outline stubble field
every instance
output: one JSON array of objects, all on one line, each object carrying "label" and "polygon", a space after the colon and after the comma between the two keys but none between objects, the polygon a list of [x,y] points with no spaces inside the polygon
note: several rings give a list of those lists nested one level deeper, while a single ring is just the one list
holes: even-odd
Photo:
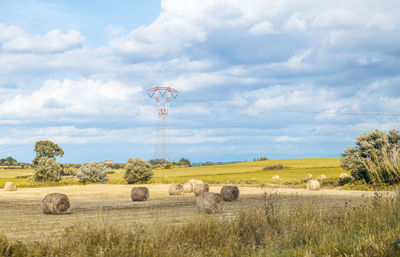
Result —
[{"label": "stubble field", "polygon": [[[154,185],[147,185],[150,191],[150,199],[145,202],[133,202],[130,198],[131,185],[94,185],[34,188],[22,188],[15,192],[6,192],[0,189],[0,231],[10,238],[19,239],[30,239],[35,240],[56,234],[61,231],[67,226],[100,222],[106,222],[111,224],[128,225],[136,223],[143,224],[153,223],[159,221],[173,224],[182,222],[187,219],[197,215],[196,204],[196,198],[191,192],[180,196],[168,196],[168,185],[164,184]],[[373,194],[364,192],[334,190],[312,191],[297,189],[266,189],[251,187],[240,187],[240,196],[238,201],[224,203],[223,217],[232,217],[241,211],[253,208],[262,208],[264,204],[264,193],[277,193],[282,204],[293,207],[298,205],[312,204],[326,210],[344,206],[346,202],[355,204],[364,197]],[[42,213],[41,206],[41,201],[46,194],[55,192],[64,193],[68,195],[71,201],[70,213],[63,215],[47,215]],[[210,192],[219,192],[222,186],[211,186]]]}]

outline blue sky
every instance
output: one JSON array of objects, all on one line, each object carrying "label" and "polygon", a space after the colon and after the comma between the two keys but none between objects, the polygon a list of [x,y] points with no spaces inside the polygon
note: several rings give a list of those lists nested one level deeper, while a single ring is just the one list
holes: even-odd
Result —
[{"label": "blue sky", "polygon": [[21,161],[29,162],[34,158],[33,145],[38,140],[47,139],[58,143],[66,153],[61,162],[82,162],[111,160],[124,162],[130,157],[153,158],[157,109],[153,100],[147,97],[145,89],[155,86],[170,86],[180,91],[179,97],[171,103],[169,119],[169,138],[172,158],[186,157],[193,161],[217,161],[250,160],[257,157],[286,158],[339,157],[346,147],[352,145],[358,135],[376,129],[399,129],[400,108],[400,2],[392,0],[383,1],[363,0],[346,1],[288,0],[230,0],[94,1],[76,1],[2,0],[0,6],[0,156],[12,156]]}]

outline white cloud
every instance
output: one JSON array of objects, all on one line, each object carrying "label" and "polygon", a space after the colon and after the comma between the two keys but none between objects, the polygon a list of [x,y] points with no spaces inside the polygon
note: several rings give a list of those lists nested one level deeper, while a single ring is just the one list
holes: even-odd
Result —
[{"label": "white cloud", "polygon": [[347,6],[328,8],[320,10],[318,14],[312,18],[312,27],[332,28],[337,27],[361,27],[374,28],[382,30],[391,30],[395,27],[392,21],[391,14],[387,13],[385,14],[380,11],[376,9],[372,6],[352,3]]},{"label": "white cloud", "polygon": [[20,36],[24,36],[25,34],[22,29],[21,29],[17,26],[13,25],[7,26],[4,24],[0,23],[0,43],[3,42],[7,41]]},{"label": "white cloud", "polygon": [[110,44],[111,48],[118,52],[123,54],[134,55],[153,58],[158,58],[164,56],[174,56],[183,52],[186,47],[190,47],[193,42],[200,42],[205,40],[206,36],[206,32],[201,28],[192,23],[191,21],[179,16],[174,16],[168,12],[162,12],[155,22],[151,24],[134,30],[127,35],[111,39]]},{"label": "white cloud", "polygon": [[79,31],[75,30],[70,30],[63,34],[60,30],[53,30],[48,32],[44,35],[22,36],[15,37],[3,43],[2,48],[4,51],[25,52],[58,52],[68,50],[76,47],[80,47],[84,40],[84,38]]},{"label": "white cloud", "polygon": [[306,140],[306,138],[301,137],[285,136],[279,136],[274,139],[275,142],[297,142]]},{"label": "white cloud", "polygon": [[310,85],[303,84],[295,86],[282,86],[280,85],[248,92],[240,97],[247,100],[241,104],[249,105],[246,111],[249,115],[257,115],[261,112],[269,111],[276,112],[312,113],[314,117],[323,118],[319,115],[327,114],[332,116],[335,112],[346,111],[350,108],[354,109],[355,105],[357,106],[358,101],[351,101],[354,99],[345,99],[338,97],[338,96],[333,89],[324,88],[320,88]]},{"label": "white cloud", "polygon": [[251,35],[257,36],[271,34],[275,33],[275,32],[273,28],[273,24],[267,21],[263,21],[254,25],[250,28],[249,33]]},{"label": "white cloud", "polygon": [[306,66],[303,62],[303,60],[307,58],[312,52],[312,50],[308,49],[310,50],[307,50],[301,51],[297,53],[293,56],[287,61],[287,66],[294,69]]},{"label": "white cloud", "polygon": [[[189,48],[195,44],[205,42],[207,39],[209,32],[223,28],[235,28],[252,25],[266,15],[270,15],[278,10],[279,4],[272,1],[264,1],[258,0],[248,3],[243,1],[229,0],[205,1],[196,0],[192,1],[180,0],[162,0],[161,5],[162,11],[156,20],[152,23],[138,28],[123,36],[116,36],[110,40],[110,45],[113,50],[121,54],[148,58],[175,57],[184,53],[185,49]],[[268,32],[269,26],[268,22],[261,22],[252,29],[250,33],[260,34]]]},{"label": "white cloud", "polygon": [[256,81],[253,77],[239,76],[235,76],[236,69],[233,70],[224,70],[216,72],[197,72],[187,73],[174,79],[165,81],[161,84],[168,86],[173,85],[173,87],[181,91],[187,92],[192,91],[198,90],[202,88],[212,87],[228,83],[243,84],[247,85],[255,83]]},{"label": "white cloud", "polygon": [[67,79],[63,81],[53,80],[47,80],[41,88],[28,94],[19,94],[12,98],[3,102],[0,106],[1,113],[8,116],[24,118],[31,118],[40,117],[44,118],[56,115],[60,115],[63,117],[70,115],[97,114],[104,113],[112,113],[115,107],[121,108],[121,104],[126,104],[132,95],[139,92],[142,88],[138,87],[129,87],[119,82],[115,81],[105,82],[85,79],[75,80],[69,80]]},{"label": "white cloud", "polygon": [[284,27],[285,29],[290,31],[292,30],[297,31],[295,30],[302,31],[306,31],[307,29],[307,24],[305,20],[300,18],[296,15],[292,15],[288,21],[286,23]]}]

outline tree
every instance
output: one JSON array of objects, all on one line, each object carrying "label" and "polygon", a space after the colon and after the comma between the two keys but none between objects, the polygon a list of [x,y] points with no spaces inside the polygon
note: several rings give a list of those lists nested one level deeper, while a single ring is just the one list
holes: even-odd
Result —
[{"label": "tree", "polygon": [[178,165],[184,165],[191,166],[191,164],[189,160],[190,159],[186,159],[182,157],[177,164]]},{"label": "tree", "polygon": [[33,177],[33,180],[37,182],[46,182],[48,181],[53,182],[57,182],[61,180],[62,178],[62,174],[63,168],[61,164],[57,163],[55,159],[53,158],[43,157],[38,159],[38,163],[35,169],[35,173]]},{"label": "tree", "polygon": [[10,156],[6,158],[6,161],[12,164],[13,164],[17,163],[17,159],[16,161],[13,157]]},{"label": "tree", "polygon": [[38,160],[43,157],[52,158],[56,159],[54,158],[57,156],[63,157],[64,153],[61,147],[57,146],[59,145],[51,141],[45,140],[41,140],[43,141],[36,141],[34,151],[36,152],[36,156],[33,161],[33,164],[36,165],[38,164]]},{"label": "tree", "polygon": [[150,163],[141,159],[137,158],[130,158],[127,163],[125,167],[124,179],[126,180],[128,184],[143,183],[147,182],[153,175],[153,171],[152,171]]},{"label": "tree", "polygon": [[399,155],[398,154],[400,149],[400,133],[396,130],[392,130],[387,134],[384,131],[378,130],[360,135],[357,139],[355,147],[348,147],[342,155],[341,164],[343,169],[351,171],[352,177],[356,180],[365,180],[368,184],[373,182],[374,178],[378,177],[384,181],[382,182],[388,182],[392,180],[391,182],[395,182],[400,179],[399,177],[392,175],[398,173],[392,168],[398,166],[394,163],[398,161],[393,158]]},{"label": "tree", "polygon": [[16,161],[13,157],[9,156],[10,157],[0,159],[0,163],[6,165],[14,165],[18,163],[17,160]]},{"label": "tree", "polygon": [[76,178],[78,182],[85,183],[107,183],[108,181],[108,177],[107,173],[110,169],[103,163],[95,162],[91,162],[93,163],[87,163],[81,166],[78,170],[76,174]]}]

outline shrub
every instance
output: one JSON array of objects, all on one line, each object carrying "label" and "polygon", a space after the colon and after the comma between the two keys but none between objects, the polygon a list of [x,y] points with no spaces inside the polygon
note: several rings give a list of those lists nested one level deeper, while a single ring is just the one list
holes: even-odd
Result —
[{"label": "shrub", "polygon": [[162,158],[157,158],[155,159],[149,160],[149,163],[153,166],[160,166],[160,167],[164,166],[164,165],[169,163],[166,159]]},{"label": "shrub", "polygon": [[336,177],[329,177],[331,178],[327,178],[322,181],[323,186],[327,186],[334,187],[340,186],[340,178]]},{"label": "shrub", "polygon": [[35,169],[35,173],[32,179],[36,182],[57,182],[61,181],[62,177],[63,168],[61,164],[57,163],[55,159],[53,158],[45,157],[41,157],[43,158],[38,159],[38,163]]},{"label": "shrub", "polygon": [[263,170],[277,170],[284,169],[284,166],[281,164],[277,164],[273,165],[268,165],[263,168]]},{"label": "shrub", "polygon": [[171,163],[166,163],[168,164],[165,164],[163,168],[166,169],[171,169],[172,168]]},{"label": "shrub", "polygon": [[75,169],[71,167],[66,167],[68,166],[63,165],[63,169],[62,174],[64,176],[75,176],[76,174]]},{"label": "shrub", "polygon": [[107,172],[109,169],[104,163],[94,162],[90,162],[92,163],[87,163],[83,165],[78,169],[76,177],[76,180],[82,183],[107,183],[108,181],[108,177]]},{"label": "shrub", "polygon": [[128,184],[143,183],[147,182],[153,176],[153,172],[149,163],[149,162],[143,160],[138,158],[130,158],[127,163],[124,175],[124,179],[126,180]]},{"label": "shrub", "polygon": [[399,152],[400,148],[400,133],[396,130],[391,130],[387,135],[384,131],[376,130],[359,136],[356,141],[356,147],[348,147],[342,155],[341,164],[342,168],[351,171],[352,177],[356,180],[364,180],[368,183],[396,183],[400,182],[400,172],[399,168],[400,160]]},{"label": "shrub", "polygon": [[339,178],[339,185],[342,186],[351,182],[352,182],[352,178],[350,177],[347,177],[343,178]]}]

